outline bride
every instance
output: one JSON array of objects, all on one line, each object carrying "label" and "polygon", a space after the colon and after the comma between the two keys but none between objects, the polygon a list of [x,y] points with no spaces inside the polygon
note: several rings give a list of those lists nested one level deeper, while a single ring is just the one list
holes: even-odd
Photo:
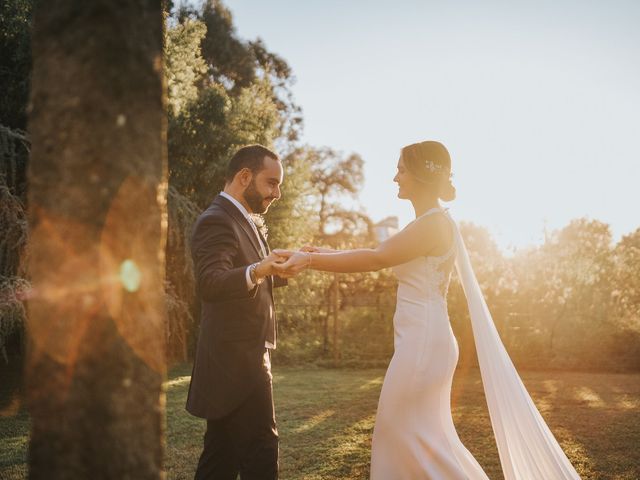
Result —
[{"label": "bride", "polygon": [[580,479],[537,410],[519,377],[498,335],[470,264],[467,252],[458,229],[448,213],[440,207],[439,200],[449,201],[455,199],[455,189],[451,183],[451,163],[449,153],[440,142],[426,141],[402,148],[394,180],[399,186],[398,198],[411,200],[417,217],[406,228],[374,249],[332,250],[305,246],[301,251],[274,250],[287,261],[276,267],[287,277],[307,268],[323,271],[346,273],[372,271],[392,267],[399,281],[394,324],[394,353],[385,376],[379,401],[372,441],[371,476],[372,480],[391,480],[434,479],[438,480],[487,479],[487,475],[458,437],[451,416],[450,399],[452,380],[458,357],[458,346],[449,323],[446,298],[451,273],[455,265],[467,298],[486,398],[505,480],[537,480]]}]

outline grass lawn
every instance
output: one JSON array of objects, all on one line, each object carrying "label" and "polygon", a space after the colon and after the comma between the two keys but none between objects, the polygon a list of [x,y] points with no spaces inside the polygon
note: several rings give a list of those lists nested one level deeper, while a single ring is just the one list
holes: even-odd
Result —
[{"label": "grass lawn", "polygon": [[[384,370],[332,370],[309,367],[295,368],[276,366],[274,379],[276,408],[281,442],[281,479],[363,479],[368,477],[369,448],[378,396],[384,374]],[[598,374],[567,372],[522,372],[523,379],[542,414],[583,479],[635,480],[640,478],[640,374]],[[191,479],[200,453],[205,424],[183,411],[191,367],[182,366],[173,370],[167,383],[167,446],[166,467],[169,479]],[[453,394],[454,419],[461,438],[483,467],[491,479],[501,479],[500,466],[487,413],[478,370],[457,371]],[[28,424],[28,417],[23,410],[9,414],[6,409],[0,419],[0,479],[24,479]]]}]

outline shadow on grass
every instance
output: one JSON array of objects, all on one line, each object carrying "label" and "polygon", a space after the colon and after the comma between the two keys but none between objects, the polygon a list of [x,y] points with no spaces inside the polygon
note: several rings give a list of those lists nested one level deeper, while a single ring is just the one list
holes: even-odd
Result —
[{"label": "shadow on grass", "polygon": [[537,379],[537,384],[544,386],[543,392],[535,391],[534,398],[548,424],[583,480],[607,479],[626,480],[637,480],[640,476],[640,454],[636,446],[640,444],[640,419],[638,415],[640,404],[640,376],[636,374],[587,373],[565,372],[535,372],[530,376]]},{"label": "shadow on grass", "polygon": [[[369,468],[370,442],[378,396],[382,381],[383,370],[351,371],[316,369],[280,369],[276,367],[274,371],[274,395],[280,437],[281,479],[368,478]],[[169,479],[192,479],[202,446],[202,439],[205,429],[205,421],[190,416],[184,409],[191,370],[185,365],[172,370],[167,387],[167,470]]]},{"label": "shadow on grass", "polygon": [[[371,436],[384,369],[340,370],[281,368],[275,366],[274,391],[281,441],[281,478],[309,480],[333,478],[368,479]],[[533,399],[570,460],[584,480],[616,479],[629,480],[640,478],[640,462],[636,445],[640,444],[640,420],[637,415],[640,399],[640,374],[595,374],[571,372],[546,372],[524,371],[522,377]],[[455,375],[452,396],[452,411],[457,430],[463,442],[480,463],[492,480],[503,478],[478,369],[460,368]],[[185,366],[168,388],[169,442],[168,461],[169,478],[191,478],[201,449],[204,422],[189,416],[184,410],[189,371]]]},{"label": "shadow on grass", "polygon": [[462,442],[479,463],[490,479],[499,480],[503,478],[500,462],[487,407],[482,383],[479,370],[475,367],[459,366],[455,372],[452,390],[452,414],[456,430]]},{"label": "shadow on grass", "polygon": [[275,391],[276,407],[279,412],[279,428],[282,440],[282,478],[301,478],[309,479],[322,478],[368,478],[371,435],[384,371],[379,369],[358,371],[348,370],[288,371],[280,377],[276,375]]},{"label": "shadow on grass", "polygon": [[[640,454],[635,446],[640,444],[640,420],[637,414],[640,404],[640,376],[636,374],[589,373],[548,371],[523,371],[521,376],[536,405],[569,459],[583,480],[609,479],[632,480],[640,478]],[[456,374],[458,378],[454,384],[454,419],[461,439],[478,460],[492,480],[503,478],[486,405],[479,372],[472,369],[462,375]]]},{"label": "shadow on grass", "polygon": [[[274,384],[275,401],[281,440],[281,476],[282,480],[349,479],[368,479],[371,436],[384,370],[330,370],[314,368],[283,368],[276,366]],[[548,372],[522,372],[522,377],[538,408],[583,480],[634,480],[640,478],[640,455],[637,447],[640,443],[640,374],[596,374],[552,371]],[[202,446],[205,422],[190,415],[184,410],[191,370],[189,365],[172,369],[167,384],[167,447],[165,461],[168,479],[192,479]],[[502,478],[478,369],[456,371],[452,399],[454,421],[462,441],[481,464],[492,480]],[[26,460],[29,426],[29,417],[16,396],[1,385],[0,394],[5,415],[0,417],[0,478],[14,480],[26,478]]]}]

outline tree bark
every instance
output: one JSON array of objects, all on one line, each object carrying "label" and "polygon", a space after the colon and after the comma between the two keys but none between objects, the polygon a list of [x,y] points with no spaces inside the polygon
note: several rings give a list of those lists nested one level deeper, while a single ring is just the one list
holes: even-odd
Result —
[{"label": "tree bark", "polygon": [[333,321],[333,344],[334,348],[333,355],[334,365],[339,365],[341,357],[340,341],[339,308],[339,274],[334,272],[334,280],[332,286],[333,292],[332,299]]},{"label": "tree bark", "polygon": [[34,18],[32,88],[29,127],[33,144],[29,176],[30,270],[33,287],[29,297],[27,381],[27,402],[32,421],[29,451],[29,477],[35,479],[162,479],[165,360],[163,279],[166,230],[166,111],[162,71],[163,16],[160,0],[51,0],[37,3]]}]

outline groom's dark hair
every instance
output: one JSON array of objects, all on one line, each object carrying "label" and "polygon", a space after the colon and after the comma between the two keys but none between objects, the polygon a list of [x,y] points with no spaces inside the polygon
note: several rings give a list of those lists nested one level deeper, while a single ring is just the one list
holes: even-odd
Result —
[{"label": "groom's dark hair", "polygon": [[244,168],[249,168],[254,175],[260,172],[264,167],[264,158],[269,157],[275,160],[279,160],[279,158],[274,152],[263,146],[258,144],[243,146],[237,151],[230,160],[227,169],[225,179],[227,183],[231,183],[237,173]]}]

